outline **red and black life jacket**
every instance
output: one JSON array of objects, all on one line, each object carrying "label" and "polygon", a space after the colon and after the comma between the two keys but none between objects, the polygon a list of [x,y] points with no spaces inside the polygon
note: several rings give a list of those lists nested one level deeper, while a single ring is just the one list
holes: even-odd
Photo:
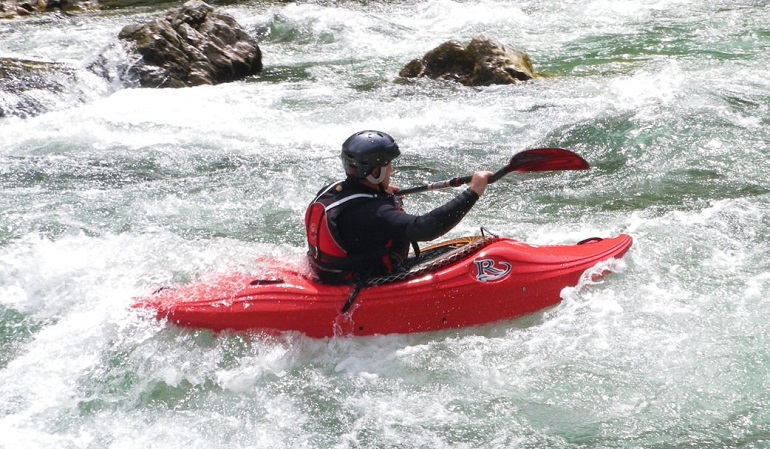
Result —
[{"label": "red and black life jacket", "polygon": [[350,255],[344,247],[337,228],[337,218],[344,209],[362,201],[367,201],[377,198],[377,194],[362,193],[343,188],[343,182],[338,182],[323,189],[307,208],[305,216],[305,223],[308,245],[308,258],[315,273],[324,283],[348,283],[353,281],[353,274],[356,268],[360,268],[361,264],[371,263],[380,259],[388,252],[386,248],[369,255]]}]

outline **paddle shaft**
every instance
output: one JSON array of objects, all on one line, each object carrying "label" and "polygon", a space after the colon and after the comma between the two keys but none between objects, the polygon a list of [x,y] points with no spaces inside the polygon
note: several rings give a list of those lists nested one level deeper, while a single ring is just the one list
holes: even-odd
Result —
[{"label": "paddle shaft", "polygon": [[[443,188],[455,187],[470,183],[472,179],[472,175],[467,175],[469,176],[457,177],[448,180],[440,181],[398,191],[398,195],[407,195],[432,190],[445,189]],[[508,173],[507,166],[502,169],[494,173],[494,175],[489,178],[488,183],[490,184],[495,182]]]}]

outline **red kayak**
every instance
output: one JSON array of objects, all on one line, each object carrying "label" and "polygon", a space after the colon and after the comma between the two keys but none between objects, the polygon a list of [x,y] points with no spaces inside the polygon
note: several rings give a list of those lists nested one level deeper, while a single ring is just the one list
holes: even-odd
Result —
[{"label": "red kayak", "polygon": [[[533,246],[507,238],[491,237],[473,237],[453,240],[425,249],[411,269],[390,277],[370,279],[355,297],[347,313],[340,312],[351,296],[354,286],[329,286],[314,281],[296,267],[282,267],[281,261],[276,261],[268,276],[238,273],[209,282],[163,289],[149,297],[138,300],[134,307],[155,309],[157,319],[165,319],[176,325],[199,329],[268,332],[296,331],[319,338],[341,335],[363,335],[423,332],[477,325],[521,316],[560,303],[562,289],[577,284],[582,274],[601,262],[622,257],[632,245],[632,237],[624,234],[612,238],[592,239],[573,245]],[[598,269],[594,276],[605,274]]]}]

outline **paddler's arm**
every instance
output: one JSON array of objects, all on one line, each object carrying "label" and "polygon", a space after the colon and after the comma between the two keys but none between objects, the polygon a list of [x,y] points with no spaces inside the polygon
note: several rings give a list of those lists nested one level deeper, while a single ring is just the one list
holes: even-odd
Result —
[{"label": "paddler's arm", "polygon": [[488,178],[494,174],[488,171],[474,173],[468,189],[458,195],[450,201],[426,214],[417,217],[406,227],[406,235],[409,241],[428,241],[439,237],[455,227],[483,194],[488,184]]}]

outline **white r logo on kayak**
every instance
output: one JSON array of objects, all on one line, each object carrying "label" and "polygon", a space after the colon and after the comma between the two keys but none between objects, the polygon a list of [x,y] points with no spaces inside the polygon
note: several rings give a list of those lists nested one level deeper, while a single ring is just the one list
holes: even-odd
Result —
[{"label": "white r logo on kayak", "polygon": [[506,276],[511,270],[511,265],[506,262],[499,262],[499,268],[493,259],[482,259],[480,260],[475,260],[474,263],[476,265],[477,271],[476,280],[479,282],[487,282],[499,280]]}]

